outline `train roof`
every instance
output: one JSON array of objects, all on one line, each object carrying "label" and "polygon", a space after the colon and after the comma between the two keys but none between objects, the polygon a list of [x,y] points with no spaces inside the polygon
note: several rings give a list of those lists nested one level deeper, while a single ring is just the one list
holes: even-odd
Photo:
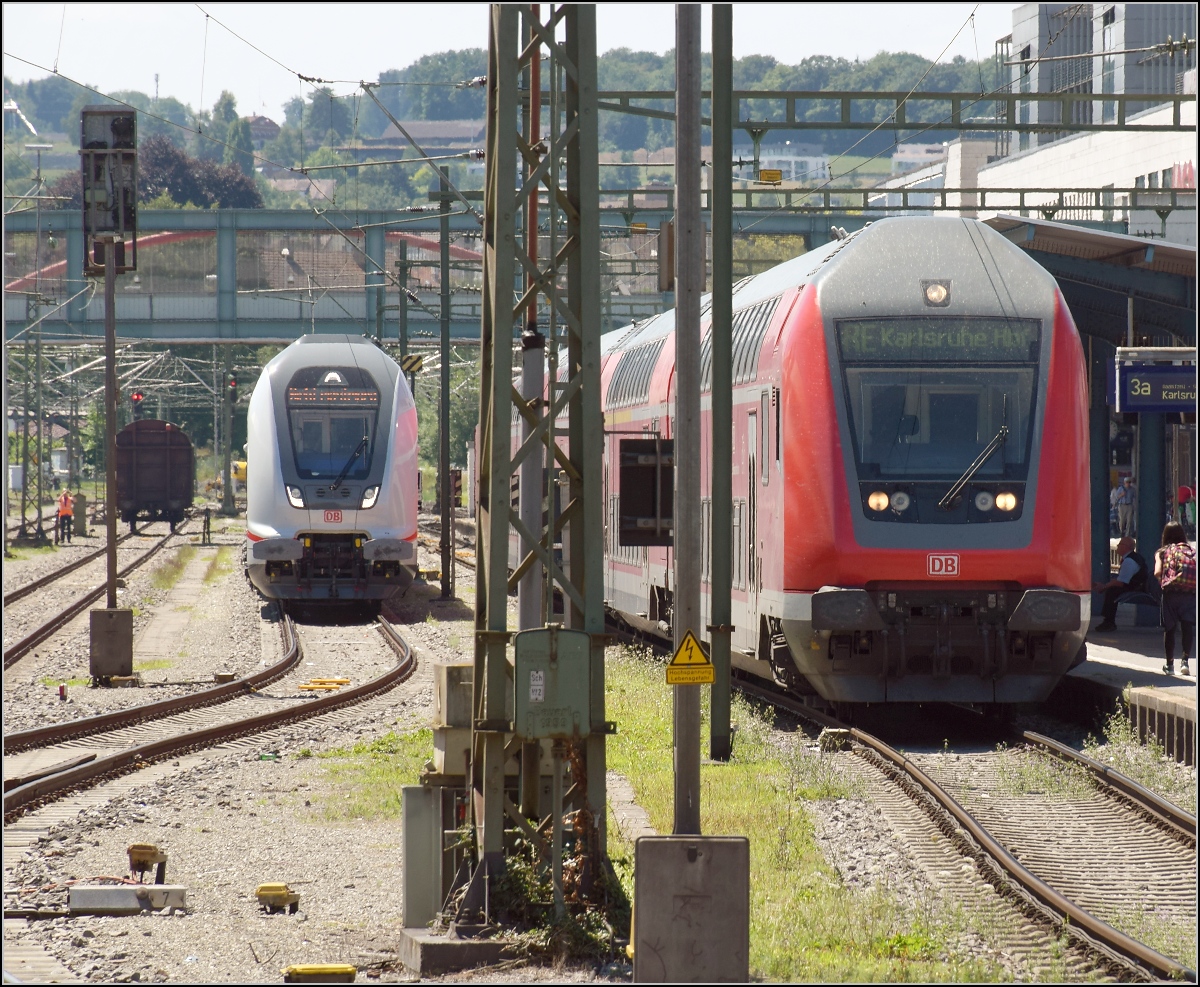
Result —
[{"label": "train roof", "polygon": [[[950,241],[968,232],[996,242],[997,253],[1025,255],[1005,238],[979,221],[954,217],[890,217],[867,225],[839,240],[835,240],[780,264],[763,273],[746,278],[733,286],[733,313],[809,283],[825,265],[838,255],[864,241],[873,240],[882,232],[886,231],[883,241],[885,249],[890,242],[907,250],[914,234],[927,239],[935,226],[941,239]],[[603,337],[601,345],[602,354],[629,349],[670,334],[675,329],[675,310],[671,309],[641,322],[612,331]],[[701,299],[701,320],[705,321],[711,306],[712,293],[706,293]]]},{"label": "train roof", "polygon": [[265,368],[273,374],[279,372],[290,374],[299,369],[312,366],[355,366],[367,371],[378,380],[394,381],[399,372],[397,363],[369,337],[344,334],[307,334],[300,337],[272,359]]}]

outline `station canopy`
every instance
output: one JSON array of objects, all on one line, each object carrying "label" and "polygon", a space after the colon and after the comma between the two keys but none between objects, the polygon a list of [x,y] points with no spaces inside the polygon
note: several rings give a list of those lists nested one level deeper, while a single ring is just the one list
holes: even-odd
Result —
[{"label": "station canopy", "polygon": [[1196,346],[1196,248],[1155,239],[1125,235],[1059,222],[1000,214],[984,221],[1023,249],[1055,277],[1081,333],[1108,340],[1115,345],[1125,345],[1130,316],[1129,303],[1132,298],[1133,327],[1138,334],[1152,336],[1167,345]]}]

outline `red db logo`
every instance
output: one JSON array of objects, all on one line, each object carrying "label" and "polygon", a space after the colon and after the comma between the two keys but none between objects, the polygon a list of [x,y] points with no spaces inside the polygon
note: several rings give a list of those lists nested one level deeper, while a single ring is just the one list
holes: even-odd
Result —
[{"label": "red db logo", "polygon": [[929,554],[928,559],[928,575],[938,577],[956,577],[960,574],[959,565],[959,556],[955,554]]},{"label": "red db logo", "polygon": [[333,510],[324,510],[324,521],[328,523],[342,523],[342,511],[337,509]]}]

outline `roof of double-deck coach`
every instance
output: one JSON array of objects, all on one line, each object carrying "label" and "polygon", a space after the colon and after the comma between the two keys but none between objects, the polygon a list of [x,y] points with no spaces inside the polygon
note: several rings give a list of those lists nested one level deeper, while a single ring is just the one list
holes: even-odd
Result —
[{"label": "roof of double-deck coach", "polygon": [[[778,295],[789,288],[805,284],[827,260],[850,242],[848,238],[838,241],[834,241],[775,266],[764,272],[743,279],[733,285],[733,311],[736,312]],[[675,327],[675,308],[605,334],[601,342],[602,355],[618,349],[627,350],[654,341],[672,332]],[[710,309],[712,294],[707,292],[701,299],[701,317],[704,322]]]},{"label": "roof of double-deck coach", "polygon": [[1099,230],[1073,224],[1000,214],[984,221],[1039,262],[1057,281],[1081,333],[1124,344],[1129,322],[1129,299],[1133,298],[1133,320],[1136,333],[1172,337],[1186,345],[1196,345],[1196,247]]}]

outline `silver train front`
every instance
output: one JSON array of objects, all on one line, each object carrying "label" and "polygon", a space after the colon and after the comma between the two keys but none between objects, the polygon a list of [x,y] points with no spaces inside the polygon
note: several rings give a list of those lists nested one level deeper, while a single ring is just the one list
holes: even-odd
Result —
[{"label": "silver train front", "polygon": [[400,366],[373,343],[359,336],[306,334],[266,365],[251,395],[248,414],[247,471],[247,577],[264,596],[274,599],[322,603],[381,602],[407,589],[416,571],[418,442],[416,409]]}]

